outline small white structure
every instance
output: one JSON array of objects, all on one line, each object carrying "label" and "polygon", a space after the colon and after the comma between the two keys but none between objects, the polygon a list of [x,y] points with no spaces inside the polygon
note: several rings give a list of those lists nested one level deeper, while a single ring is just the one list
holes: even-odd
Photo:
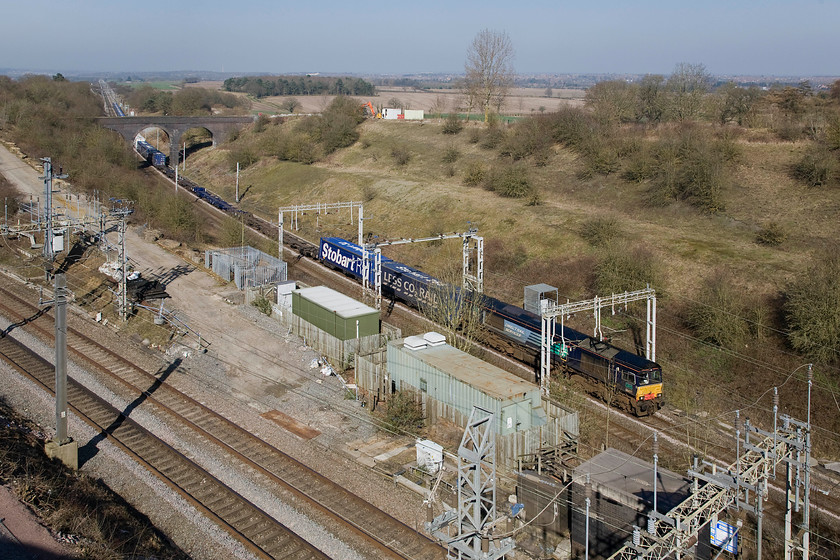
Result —
[{"label": "small white structure", "polygon": [[424,120],[424,112],[422,109],[416,110],[405,109],[403,112],[404,118],[406,120]]},{"label": "small white structure", "polygon": [[387,120],[396,120],[402,117],[402,109],[398,108],[383,108],[383,118]]},{"label": "small white structure", "polygon": [[277,299],[276,303],[281,309],[292,310],[292,293],[295,288],[296,290],[296,281],[285,281],[277,284],[276,291]]},{"label": "small white structure", "polygon": [[417,463],[420,468],[425,470],[428,474],[436,474],[443,464],[443,447],[440,445],[430,440],[421,440],[417,439],[416,443]]}]

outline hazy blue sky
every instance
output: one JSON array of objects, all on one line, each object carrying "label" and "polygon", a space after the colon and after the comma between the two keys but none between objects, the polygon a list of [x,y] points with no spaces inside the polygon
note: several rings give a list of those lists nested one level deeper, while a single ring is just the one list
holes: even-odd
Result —
[{"label": "hazy blue sky", "polygon": [[164,2],[109,0],[0,0],[0,67],[38,69],[48,71],[125,71],[208,70],[232,72],[330,72],[375,73],[462,72],[466,49],[477,32],[484,28],[507,31],[516,50],[515,67],[519,73],[670,73],[677,62],[703,63],[711,74],[840,75],[840,0],[742,0],[526,1],[369,1],[171,0]]}]

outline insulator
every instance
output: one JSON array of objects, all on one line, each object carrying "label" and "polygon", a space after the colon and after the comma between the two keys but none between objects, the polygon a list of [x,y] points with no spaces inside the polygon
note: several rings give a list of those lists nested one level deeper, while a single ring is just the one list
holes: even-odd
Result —
[{"label": "insulator", "polygon": [[638,526],[634,526],[633,528],[633,532],[632,541],[635,547],[636,546],[640,546],[641,542],[641,532],[639,527]]},{"label": "insulator", "polygon": [[739,413],[737,411],[736,413],[735,424],[735,428],[736,432],[740,432],[739,433],[743,431],[743,424]]},{"label": "insulator", "polygon": [[653,455],[658,458],[659,452],[659,446],[658,435],[654,433],[654,436],[652,448]]},{"label": "insulator", "polygon": [[812,364],[809,364],[807,375],[807,380],[809,383],[813,381],[813,375]]},{"label": "insulator", "polygon": [[652,535],[656,533],[655,521],[654,517],[652,515],[648,518],[647,529],[648,533]]},{"label": "insulator", "polygon": [[590,500],[592,499],[592,486],[591,482],[587,481],[585,484],[585,497]]},{"label": "insulator", "polygon": [[773,401],[773,405],[774,409],[778,409],[779,403],[779,397],[778,390],[775,386],[774,388]]}]

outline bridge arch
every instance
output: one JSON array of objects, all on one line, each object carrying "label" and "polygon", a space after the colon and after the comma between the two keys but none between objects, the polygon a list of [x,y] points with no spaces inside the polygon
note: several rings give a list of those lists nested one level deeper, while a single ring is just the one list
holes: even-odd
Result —
[{"label": "bridge arch", "polygon": [[182,135],[187,131],[194,128],[204,128],[210,132],[213,145],[216,145],[218,139],[226,139],[227,135],[247,124],[253,122],[254,118],[249,116],[241,117],[190,117],[156,116],[142,117],[101,117],[96,120],[101,126],[118,132],[127,142],[132,143],[134,138],[146,128],[157,127],[163,130],[170,137],[170,162],[178,162],[178,153]]}]

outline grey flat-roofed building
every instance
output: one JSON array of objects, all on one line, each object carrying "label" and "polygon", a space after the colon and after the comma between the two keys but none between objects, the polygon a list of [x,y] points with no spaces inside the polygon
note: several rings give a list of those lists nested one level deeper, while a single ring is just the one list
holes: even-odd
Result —
[{"label": "grey flat-roofed building", "polygon": [[[571,532],[573,551],[583,551],[586,543],[585,522],[585,482],[588,474],[592,485],[590,512],[589,546],[590,558],[607,558],[631,538],[634,525],[646,530],[648,513],[653,509],[654,469],[653,464],[618,450],[610,448],[575,468],[572,490]],[[657,510],[661,513],[666,513],[687,498],[691,490],[691,480],[660,467],[657,473]],[[709,532],[701,532],[701,545],[695,558],[708,558],[708,546],[704,546],[703,535],[707,544]]]}]

